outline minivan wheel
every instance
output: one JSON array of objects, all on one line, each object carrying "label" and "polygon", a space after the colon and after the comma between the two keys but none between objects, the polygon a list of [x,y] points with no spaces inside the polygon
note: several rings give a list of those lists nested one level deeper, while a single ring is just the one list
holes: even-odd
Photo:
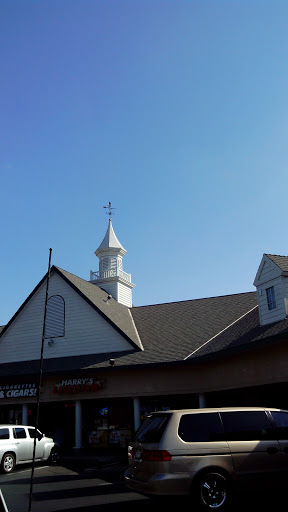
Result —
[{"label": "minivan wheel", "polygon": [[222,510],[226,507],[228,500],[230,496],[229,487],[227,479],[223,474],[216,472],[211,471],[204,474],[200,476],[197,485],[197,490],[199,501],[200,506],[205,509],[215,509]]},{"label": "minivan wheel", "polygon": [[3,472],[5,473],[9,473],[13,471],[15,466],[16,461],[15,460],[15,456],[11,453],[5,453],[3,457],[1,463],[1,467]]}]

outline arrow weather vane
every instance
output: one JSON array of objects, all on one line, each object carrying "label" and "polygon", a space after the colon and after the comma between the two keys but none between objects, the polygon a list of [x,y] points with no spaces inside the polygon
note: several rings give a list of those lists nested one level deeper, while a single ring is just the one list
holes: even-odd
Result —
[{"label": "arrow weather vane", "polygon": [[109,210],[109,211],[105,213],[108,214],[110,216],[114,214],[112,211],[113,210],[116,208],[112,208],[111,203],[109,200],[108,206],[104,206],[103,208],[105,208]]}]

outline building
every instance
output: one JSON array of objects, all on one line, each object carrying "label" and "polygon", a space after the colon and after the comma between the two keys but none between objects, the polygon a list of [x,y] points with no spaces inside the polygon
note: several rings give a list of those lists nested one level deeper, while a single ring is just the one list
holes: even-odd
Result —
[{"label": "building", "polygon": [[[132,276],[123,271],[123,258],[126,252],[118,240],[110,219],[106,235],[95,253],[99,260],[99,271],[90,273],[89,282],[53,265],[50,271],[44,344],[39,426],[64,445],[78,448],[83,447],[126,446],[131,434],[148,412],[159,409],[230,405],[263,405],[287,408],[288,368],[288,257],[264,254],[255,278],[256,291],[231,295],[136,307],[132,307]],[[8,323],[0,329],[0,422],[34,423],[35,417],[44,311],[48,275],[45,275]]]}]

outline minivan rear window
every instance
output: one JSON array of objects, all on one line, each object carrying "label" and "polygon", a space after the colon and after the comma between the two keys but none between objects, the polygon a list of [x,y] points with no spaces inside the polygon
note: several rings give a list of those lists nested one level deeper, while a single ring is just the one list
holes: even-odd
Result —
[{"label": "minivan rear window", "polygon": [[146,419],[142,425],[138,430],[135,435],[135,440],[139,442],[151,443],[155,443],[160,442],[162,436],[165,428],[168,423],[169,419],[169,415],[165,414],[167,415],[152,415]]}]

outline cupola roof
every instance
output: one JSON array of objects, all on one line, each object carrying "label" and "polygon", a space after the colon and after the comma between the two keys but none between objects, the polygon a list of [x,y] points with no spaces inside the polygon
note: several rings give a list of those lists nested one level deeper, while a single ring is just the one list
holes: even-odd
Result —
[{"label": "cupola roof", "polygon": [[104,251],[106,251],[110,249],[117,249],[123,255],[125,255],[127,251],[124,248],[120,243],[116,236],[114,231],[113,228],[111,219],[109,219],[108,229],[102,242],[98,248],[95,252],[96,256],[97,256]]}]

